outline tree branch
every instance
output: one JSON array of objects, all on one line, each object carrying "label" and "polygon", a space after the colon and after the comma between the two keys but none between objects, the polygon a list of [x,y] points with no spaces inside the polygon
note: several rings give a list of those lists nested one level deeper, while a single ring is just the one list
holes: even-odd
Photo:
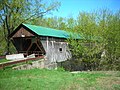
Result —
[{"label": "tree branch", "polygon": [[41,14],[38,16],[36,17],[38,17],[52,10],[53,9],[49,9],[45,11],[44,12],[36,13],[32,15],[23,21],[21,22],[23,23],[28,20],[37,15],[37,14]]}]

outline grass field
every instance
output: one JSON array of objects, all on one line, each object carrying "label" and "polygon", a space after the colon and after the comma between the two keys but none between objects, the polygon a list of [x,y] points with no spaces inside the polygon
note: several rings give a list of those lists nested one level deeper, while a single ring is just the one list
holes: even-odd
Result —
[{"label": "grass field", "polygon": [[38,69],[26,70],[22,70],[16,71],[18,70],[5,69],[7,70],[0,70],[0,90],[120,90],[120,71],[98,71],[88,72],[72,73],[64,71],[58,70],[54,70]]},{"label": "grass field", "polygon": [[10,60],[3,59],[0,59],[0,63],[6,62]]}]

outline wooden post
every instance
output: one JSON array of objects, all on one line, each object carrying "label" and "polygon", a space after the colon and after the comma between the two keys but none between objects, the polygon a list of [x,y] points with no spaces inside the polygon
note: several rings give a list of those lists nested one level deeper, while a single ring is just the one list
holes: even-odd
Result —
[{"label": "wooden post", "polygon": [[48,36],[47,38],[47,52],[48,50]]},{"label": "wooden post", "polygon": [[51,43],[52,41],[52,49],[53,49],[51,53],[52,55],[53,62],[55,62],[54,59],[54,49],[53,38],[52,39]]}]

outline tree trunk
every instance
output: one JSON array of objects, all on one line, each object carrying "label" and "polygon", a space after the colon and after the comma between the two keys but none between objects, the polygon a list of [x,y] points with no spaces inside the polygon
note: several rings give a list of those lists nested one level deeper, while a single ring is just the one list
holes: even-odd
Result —
[{"label": "tree trunk", "polygon": [[7,54],[11,53],[10,52],[10,41],[8,36],[10,35],[10,27],[8,22],[8,18],[9,18],[6,14],[6,20],[4,21],[6,21],[7,33]]},{"label": "tree trunk", "polygon": [[10,54],[10,42],[8,38],[7,43],[7,54]]}]

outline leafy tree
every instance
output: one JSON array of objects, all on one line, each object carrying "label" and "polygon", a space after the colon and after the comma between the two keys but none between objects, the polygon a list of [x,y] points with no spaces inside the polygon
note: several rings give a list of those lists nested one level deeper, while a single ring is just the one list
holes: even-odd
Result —
[{"label": "leafy tree", "polygon": [[4,37],[6,41],[7,45],[7,52],[11,51],[10,50],[10,39],[8,37],[10,34],[16,27],[17,26],[21,23],[29,22],[29,21],[37,18],[42,17],[46,14],[50,13],[50,12],[58,9],[58,6],[61,4],[58,2],[52,2],[52,1],[49,3],[48,3],[44,0],[0,0],[0,25],[4,33]]},{"label": "leafy tree", "polygon": [[101,10],[100,10],[93,13],[86,13],[84,12],[80,13],[77,19],[77,23],[71,31],[72,32],[79,34],[81,39],[79,40],[73,39],[75,38],[68,39],[73,56],[73,59],[78,61],[76,62],[79,63],[79,66],[82,66],[82,64],[85,69],[95,70],[99,70],[103,69],[108,70],[120,70],[120,65],[117,63],[120,63],[120,41],[119,43],[120,39],[120,19],[119,17],[120,13],[119,11],[114,14],[110,10],[105,9]]},{"label": "leafy tree", "polygon": [[115,14],[108,12],[110,13],[105,14],[106,16],[106,18],[104,20],[104,25],[106,28],[103,34],[103,38],[106,40],[103,41],[105,46],[106,54],[105,52],[105,57],[104,57],[105,59],[102,63],[102,64],[106,70],[107,69],[114,70],[114,69],[116,70],[120,70],[120,65],[117,63],[120,63],[120,52],[119,54],[120,50],[120,41],[119,43],[120,39],[120,35],[119,37],[120,33],[120,17],[119,19],[120,15],[120,11],[116,12]]}]

